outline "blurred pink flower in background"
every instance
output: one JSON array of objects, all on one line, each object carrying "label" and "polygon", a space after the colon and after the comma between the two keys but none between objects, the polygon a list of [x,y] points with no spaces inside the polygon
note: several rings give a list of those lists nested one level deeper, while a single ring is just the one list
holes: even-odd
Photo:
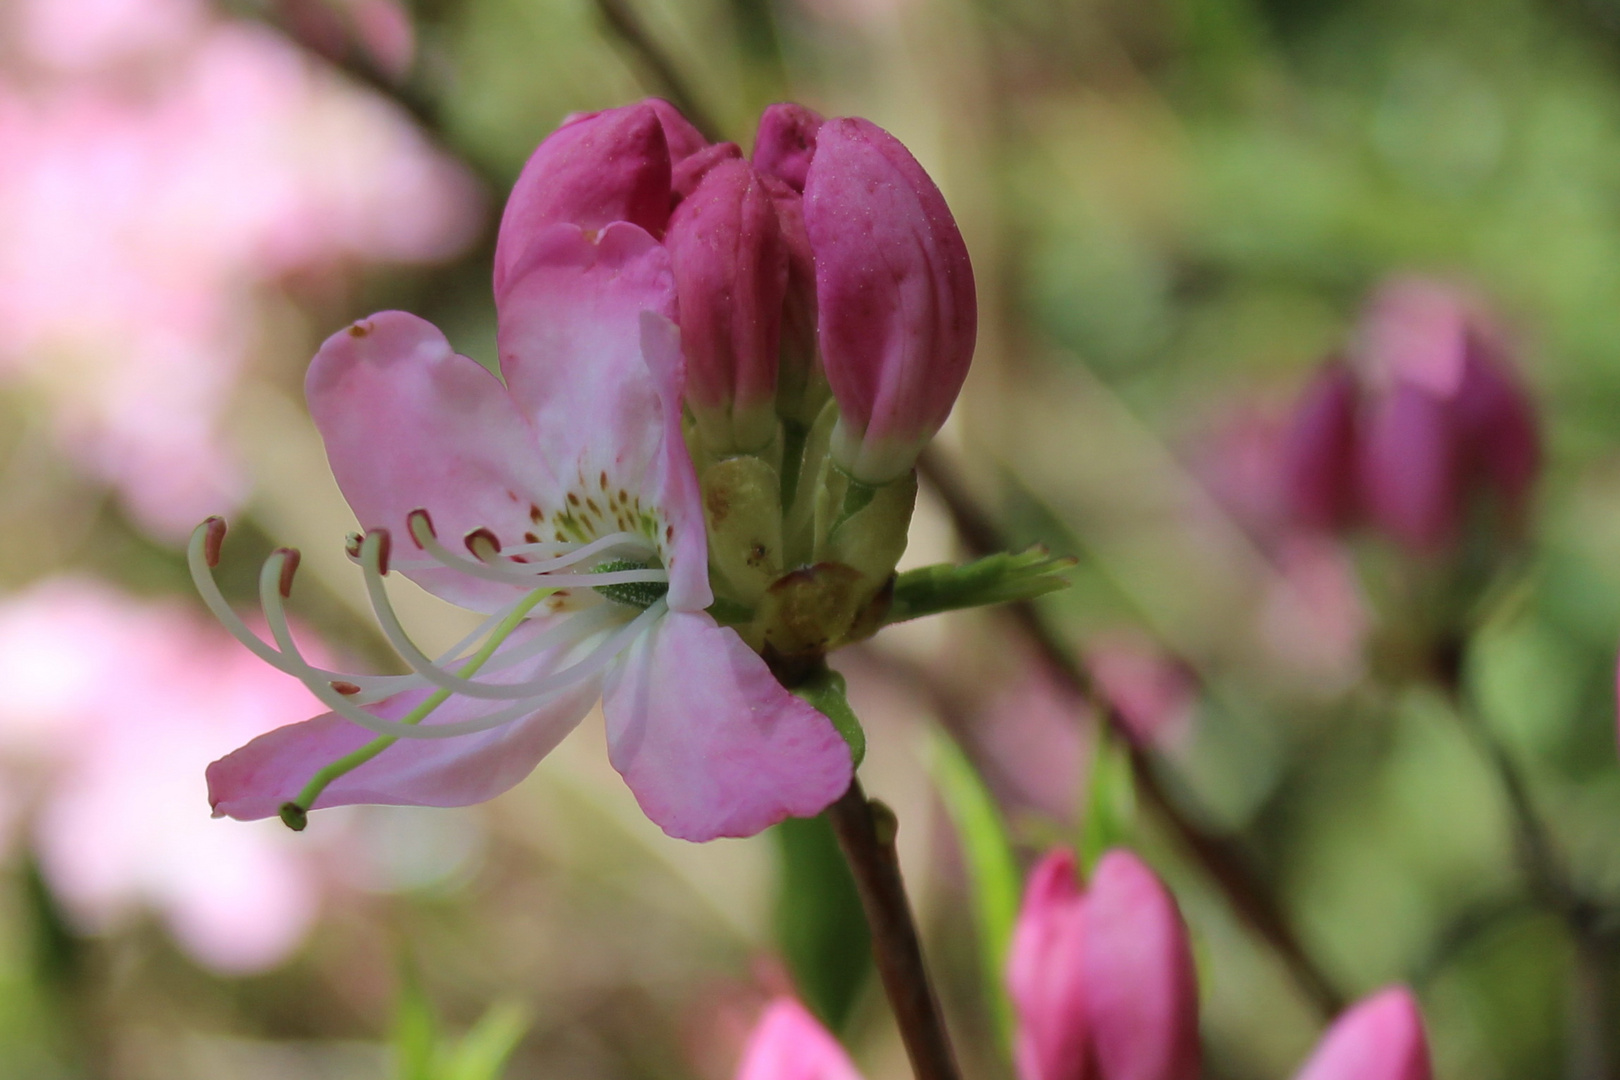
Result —
[{"label": "blurred pink flower in background", "polygon": [[772,1002],[764,1012],[749,1039],[736,1075],[736,1080],[860,1080],[860,1075],[841,1046],[798,1001],[785,997]]},{"label": "blurred pink flower in background", "polygon": [[185,952],[205,966],[229,974],[273,967],[300,943],[317,913],[319,885],[310,845],[296,851],[279,825],[231,829],[210,820],[202,774],[207,762],[241,741],[310,712],[317,702],[298,681],[257,661],[216,625],[174,602],[138,600],[91,579],[52,579],[0,602],[0,678],[9,691],[0,703],[0,796],[9,840],[15,843],[26,820],[44,878],[77,928],[86,933],[107,933],[125,924],[143,908],[156,912]]},{"label": "blurred pink flower in background", "polygon": [[1197,707],[1199,691],[1195,674],[1143,634],[1120,630],[1098,636],[1087,644],[1085,662],[1098,686],[1124,720],[1133,741],[1142,746],[1160,745],[1177,740],[1189,730]]},{"label": "blurred pink flower in background", "polygon": [[[1284,491],[1290,516],[1304,528],[1338,530],[1364,519],[1414,554],[1442,554],[1456,548],[1466,527],[1487,524],[1511,534],[1522,531],[1540,462],[1540,437],[1533,404],[1511,365],[1509,342],[1482,303],[1461,289],[1416,276],[1390,278],[1370,299],[1358,329],[1350,362],[1330,361],[1305,391],[1284,445]],[[1476,502],[1489,504],[1489,519],[1471,516]]]},{"label": "blurred pink flower in background", "polygon": [[1087,703],[1032,661],[1025,672],[997,691],[970,733],[976,751],[974,756],[1003,806],[1030,809],[1062,822],[1076,821],[1094,734],[1095,717]]},{"label": "blurred pink flower in background", "polygon": [[[1370,626],[1370,617],[1349,551],[1334,537],[1319,530],[1322,525],[1340,520],[1335,509],[1312,506],[1313,515],[1296,513],[1297,505],[1290,501],[1291,469],[1297,469],[1298,458],[1289,439],[1299,439],[1281,410],[1247,401],[1217,417],[1191,446],[1191,466],[1215,501],[1263,552],[1275,573],[1260,583],[1258,611],[1261,635],[1273,656],[1308,675],[1321,687],[1344,685],[1358,674],[1362,642]],[[1317,395],[1307,395],[1296,416],[1321,412]]]},{"label": "blurred pink flower in background", "polygon": [[0,11],[0,34],[21,46],[0,73],[0,316],[0,373],[43,407],[53,434],[83,468],[119,490],[137,522],[160,536],[174,536],[241,497],[242,479],[220,437],[222,415],[255,345],[259,291],[288,273],[361,261],[422,262],[450,257],[474,236],[482,200],[471,177],[433,149],[395,108],[324,69],[267,28],[214,18],[194,0],[26,0]]}]

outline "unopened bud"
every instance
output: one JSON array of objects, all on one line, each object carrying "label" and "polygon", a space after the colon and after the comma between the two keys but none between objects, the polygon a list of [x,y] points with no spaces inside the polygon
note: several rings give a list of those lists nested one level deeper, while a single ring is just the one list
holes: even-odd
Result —
[{"label": "unopened bud", "polygon": [[976,333],[976,300],[967,250],[943,197],[923,169],[898,141],[869,121],[837,118],[820,127],[805,187],[803,214],[815,259],[821,356],[841,417],[833,439],[833,457],[858,480],[876,485],[903,475],[948,415],[967,373]]},{"label": "unopened bud", "polygon": [[596,231],[615,221],[629,221],[660,237],[669,219],[671,200],[671,152],[659,111],[649,101],[571,119],[539,145],[524,167],[507,202],[498,234],[493,273],[496,298],[503,296],[528,247],[529,240],[549,226],[565,222]]},{"label": "unopened bud", "polygon": [[1324,367],[1306,390],[1300,402],[1282,448],[1283,493],[1290,519],[1307,528],[1330,531],[1350,525],[1357,511],[1359,486],[1356,461],[1358,393],[1353,373],[1343,364],[1334,360]]},{"label": "unopened bud", "polygon": [[1410,991],[1397,985],[1362,1000],[1339,1017],[1321,1039],[1311,1057],[1296,1076],[1296,1080],[1432,1080],[1432,1067],[1421,1015]]},{"label": "unopened bud", "polygon": [[757,451],[770,442],[776,430],[775,403],[780,329],[789,268],[773,199],[752,166],[739,160],[718,163],[672,216],[667,242],[676,283],[682,343],[687,362],[687,399],[703,441],[717,452]]},{"label": "unopened bud", "polygon": [[758,126],[752,161],[761,172],[780,178],[795,192],[804,192],[809,165],[816,151],[817,134],[824,122],[824,118],[810,108],[790,103],[779,103],[769,107],[763,112]]}]

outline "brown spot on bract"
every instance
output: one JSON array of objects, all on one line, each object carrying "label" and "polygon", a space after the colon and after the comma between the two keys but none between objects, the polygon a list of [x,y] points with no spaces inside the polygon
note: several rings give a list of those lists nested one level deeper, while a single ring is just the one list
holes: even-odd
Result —
[{"label": "brown spot on bract", "polygon": [[725,491],[718,486],[706,493],[704,501],[711,525],[717,527],[721,525],[729,514],[730,506],[730,500]]}]

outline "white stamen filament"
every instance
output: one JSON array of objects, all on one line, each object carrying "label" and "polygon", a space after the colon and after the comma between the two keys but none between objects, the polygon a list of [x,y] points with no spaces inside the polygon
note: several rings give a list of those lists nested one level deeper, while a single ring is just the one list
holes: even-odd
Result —
[{"label": "white stamen filament", "polygon": [[[195,531],[188,547],[188,563],[200,596],[223,625],[259,658],[302,681],[323,704],[354,723],[377,734],[394,738],[439,739],[485,731],[530,715],[546,701],[596,675],[669,608],[661,598],[571,663],[564,664],[579,648],[605,628],[621,605],[605,601],[572,615],[527,640],[487,657],[483,673],[506,669],[553,648],[559,653],[536,677],[522,683],[496,684],[466,679],[448,672],[446,666],[462,666],[489,644],[490,634],[509,634],[514,627],[501,628],[521,609],[527,610],[558,586],[667,581],[667,572],[657,569],[569,575],[529,573],[521,581],[530,591],[492,616],[436,660],[429,659],[413,642],[400,623],[383,586],[381,570],[382,534],[367,536],[358,553],[370,598],[385,636],[415,672],[409,675],[348,675],[309,664],[290,632],[283,601],[283,585],[290,585],[289,552],[275,551],[260,570],[260,602],[277,648],[264,641],[244,623],[220,592],[209,565],[210,526],[206,523]],[[402,692],[431,687],[443,693],[514,704],[469,720],[441,724],[389,721],[361,707]],[[622,532],[582,545],[561,556],[569,565],[629,542],[650,546],[645,537]],[[359,693],[342,694],[335,686],[347,684],[359,688]],[[486,640],[479,650],[468,651],[479,640]]]},{"label": "white stamen filament", "polygon": [[[638,534],[623,532],[608,535],[555,558],[533,563],[520,562],[503,554],[494,556],[490,561],[470,558],[451,551],[439,541],[425,515],[413,514],[409,522],[412,539],[429,555],[440,564],[478,579],[528,588],[534,587],[538,578],[544,575],[546,584],[556,587],[590,587],[603,584],[668,582],[667,572],[660,570],[628,570],[596,575],[555,575],[551,571],[575,564],[594,555],[622,546],[636,546],[651,553],[657,550],[649,539]],[[414,562],[397,564],[403,569],[418,569]],[[635,577],[616,577],[617,573],[643,575]],[[525,547],[548,547],[552,545],[525,545]]]}]

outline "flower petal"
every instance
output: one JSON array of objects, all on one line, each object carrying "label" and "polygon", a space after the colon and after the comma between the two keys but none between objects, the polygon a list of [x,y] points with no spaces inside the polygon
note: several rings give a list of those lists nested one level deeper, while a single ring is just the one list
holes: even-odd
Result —
[{"label": "flower petal", "polygon": [[[555,226],[534,241],[521,276],[513,282],[500,309],[500,352],[511,393],[535,430],[540,461],[549,474],[544,508],[583,521],[598,534],[621,527],[639,527],[638,514],[654,515],[662,525],[658,536],[672,580],[670,603],[675,608],[702,608],[710,602],[696,482],[680,430],[679,412],[684,373],[677,340],[671,358],[667,332],[647,339],[657,356],[644,355],[643,314],[667,321],[674,315],[674,286],[667,252],[640,228],[619,222],[592,238],[573,226]],[[635,508],[624,508],[621,495],[628,495]]]},{"label": "flower petal", "polygon": [[[537,468],[535,439],[498,379],[474,361],[454,353],[443,334],[426,321],[404,312],[386,311],[356,323],[326,340],[311,365],[305,382],[310,411],[324,439],[332,471],[363,528],[391,529],[397,563],[410,547],[406,516],[417,507],[429,510],[439,535],[451,543],[478,527],[490,528],[504,544],[520,543],[530,524],[530,506],[547,485]],[[439,568],[421,570],[402,567],[415,582],[456,604],[487,611],[514,598],[518,590]]]},{"label": "flower petal", "polygon": [[1295,1080],[1431,1080],[1432,1070],[1421,1015],[1409,989],[1393,986],[1361,1001],[1338,1018],[1319,1043],[1309,1060],[1297,1075]]},{"label": "flower petal", "polygon": [[779,998],[767,1007],[748,1039],[735,1080],[860,1080],[859,1074],[843,1048],[799,1002],[790,998]]},{"label": "flower petal", "polygon": [[1009,950],[1007,985],[1019,1019],[1015,1050],[1019,1075],[1025,1080],[1082,1080],[1088,1075],[1089,1021],[1085,1006],[1081,958],[1087,935],[1086,911],[1073,853],[1059,848],[1046,855],[1031,872]]},{"label": "flower petal", "polygon": [[[314,808],[363,803],[434,806],[462,806],[489,800],[516,784],[580,722],[600,694],[601,677],[589,677],[541,703],[531,715],[490,730],[443,739],[401,739],[368,762],[333,781],[314,802]],[[374,740],[375,734],[332,712],[270,731],[207,767],[210,802],[216,814],[247,821],[276,815],[283,804],[294,799],[317,771]],[[453,696],[425,719],[424,726],[468,720],[489,713],[492,703]],[[490,682],[510,682],[529,678],[556,665],[558,649],[490,675]],[[421,688],[389,697],[368,709],[384,719],[399,720],[429,694]],[[527,620],[503,647],[516,646],[555,622],[549,618]],[[596,643],[599,635],[568,648],[573,660]]]},{"label": "flower petal", "polygon": [[815,815],[840,796],[849,784],[853,771],[849,748],[826,717],[779,686],[764,663],[732,629],[719,627],[706,613],[672,612],[641,640],[608,679],[603,695],[611,761],[632,789],[645,813],[671,836],[694,841],[753,835],[786,817]]},{"label": "flower petal", "polygon": [[1189,940],[1174,900],[1153,872],[1136,856],[1125,849],[1107,852],[1096,866],[1086,901],[1088,923],[1082,969],[1095,1058],[1101,1075],[1111,1080],[1196,1080],[1201,1070],[1196,981]]}]

